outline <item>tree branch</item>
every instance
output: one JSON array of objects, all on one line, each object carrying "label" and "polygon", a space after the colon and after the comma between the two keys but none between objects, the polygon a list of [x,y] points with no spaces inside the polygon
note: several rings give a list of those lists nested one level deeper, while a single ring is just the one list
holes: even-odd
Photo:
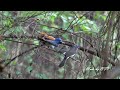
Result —
[{"label": "tree branch", "polygon": [[[26,38],[37,39],[45,42],[48,43],[48,42],[43,40],[43,39],[38,36],[17,36],[15,35],[3,36],[1,35],[3,39],[4,37],[3,41],[4,39],[7,40],[6,38],[17,38],[15,39],[20,38]],[[86,51],[86,52],[99,57],[101,58],[101,56],[96,50],[96,52],[82,47],[81,47],[78,49],[82,51]],[[72,46],[74,43],[73,42],[63,41],[64,43],[64,45]],[[116,64],[112,61],[110,60],[106,60],[114,66]],[[17,43],[21,43],[23,42],[19,42]],[[24,43],[22,44],[26,44],[28,43]],[[15,42],[17,42],[16,40]],[[12,40],[11,39],[11,41],[12,41]],[[30,45],[30,44],[29,43],[29,45]],[[32,43],[32,45],[33,45],[33,44]]]}]

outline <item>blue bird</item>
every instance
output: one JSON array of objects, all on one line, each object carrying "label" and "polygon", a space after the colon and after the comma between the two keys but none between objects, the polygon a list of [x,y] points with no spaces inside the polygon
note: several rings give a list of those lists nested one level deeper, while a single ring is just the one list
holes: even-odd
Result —
[{"label": "blue bird", "polygon": [[65,54],[64,58],[60,64],[59,63],[59,67],[63,67],[67,60],[71,57],[72,57],[77,53],[78,49],[80,46],[76,45],[74,45],[70,47],[69,51],[65,52]]},{"label": "blue bird", "polygon": [[46,41],[53,45],[57,47],[58,45],[63,43],[61,38],[55,38],[55,40],[44,40]]}]

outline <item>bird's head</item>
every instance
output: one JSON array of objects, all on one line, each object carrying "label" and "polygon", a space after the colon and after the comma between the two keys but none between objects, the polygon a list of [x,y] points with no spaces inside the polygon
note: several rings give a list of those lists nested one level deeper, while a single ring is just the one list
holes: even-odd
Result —
[{"label": "bird's head", "polygon": [[55,40],[58,44],[62,44],[62,39],[60,38],[56,38]]}]

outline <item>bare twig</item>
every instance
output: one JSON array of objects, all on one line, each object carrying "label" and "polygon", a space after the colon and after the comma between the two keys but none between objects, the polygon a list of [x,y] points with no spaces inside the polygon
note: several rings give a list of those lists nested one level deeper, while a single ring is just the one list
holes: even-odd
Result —
[{"label": "bare twig", "polygon": [[38,46],[36,46],[32,48],[21,53],[10,60],[10,61],[5,64],[5,67],[9,65],[12,61],[26,53],[31,51],[35,49],[36,48],[38,48]]}]

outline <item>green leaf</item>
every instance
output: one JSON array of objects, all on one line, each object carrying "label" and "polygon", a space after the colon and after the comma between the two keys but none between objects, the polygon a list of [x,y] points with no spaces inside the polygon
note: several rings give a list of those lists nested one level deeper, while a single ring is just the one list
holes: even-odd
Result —
[{"label": "green leaf", "polygon": [[27,60],[29,62],[27,63],[32,63],[33,59],[32,61],[32,58],[31,58]]},{"label": "green leaf", "polygon": [[2,51],[6,51],[6,47],[4,45],[0,44],[0,48]]},{"label": "green leaf", "polygon": [[3,14],[3,15],[8,16],[10,16],[10,13],[7,11],[6,10]]},{"label": "green leaf", "polygon": [[23,74],[19,71],[16,71],[17,76],[18,75]]},{"label": "green leaf", "polygon": [[87,20],[86,20],[88,24],[92,24],[93,26],[94,22],[93,21]]},{"label": "green leaf", "polygon": [[68,34],[63,34],[62,37],[67,40],[68,38]]},{"label": "green leaf", "polygon": [[80,26],[76,25],[74,27],[75,32],[78,32],[79,31],[79,27]]},{"label": "green leaf", "polygon": [[51,16],[50,20],[53,22],[51,23],[53,23],[56,17],[55,16]]},{"label": "green leaf", "polygon": [[22,27],[19,26],[18,28],[17,26],[13,32],[17,33],[21,33],[22,31]]},{"label": "green leaf", "polygon": [[103,19],[105,21],[107,16],[103,15],[100,15],[101,19]]},{"label": "green leaf", "polygon": [[49,31],[50,31],[48,27],[47,26],[43,26],[42,30],[43,28],[43,30],[48,32]]},{"label": "green leaf", "polygon": [[106,15],[102,15],[100,11],[96,11],[96,13],[94,17],[94,19],[98,19],[103,20],[105,21],[107,17]]},{"label": "green leaf", "polygon": [[62,74],[64,73],[64,68],[60,68],[58,71]]},{"label": "green leaf", "polygon": [[39,45],[39,41],[38,40],[34,40],[34,42],[32,42],[36,45]]},{"label": "green leaf", "polygon": [[90,31],[91,30],[88,26],[82,25],[81,28],[83,31]]},{"label": "green leaf", "polygon": [[48,78],[45,74],[41,74],[41,77],[44,79],[48,79]]},{"label": "green leaf", "polygon": [[44,74],[39,73],[35,74],[35,78],[36,77],[40,79],[48,79],[48,77]]},{"label": "green leaf", "polygon": [[63,16],[61,16],[61,20],[62,19],[64,23],[67,23],[67,18]]},{"label": "green leaf", "polygon": [[117,45],[117,46],[120,50],[120,41]]},{"label": "green leaf", "polygon": [[100,15],[100,11],[96,11],[95,16],[94,14],[94,19],[99,19]]},{"label": "green leaf", "polygon": [[13,20],[8,18],[8,19],[3,20],[2,22],[4,26],[8,27],[12,27],[13,23]]},{"label": "green leaf", "polygon": [[17,63],[17,61],[13,61],[12,64],[12,65],[16,65]]},{"label": "green leaf", "polygon": [[27,68],[27,72],[29,72],[33,70],[33,68],[34,67],[30,66],[28,67]]},{"label": "green leaf", "polygon": [[42,78],[40,74],[37,73],[36,75],[35,73],[35,77],[42,79],[40,78]]}]

